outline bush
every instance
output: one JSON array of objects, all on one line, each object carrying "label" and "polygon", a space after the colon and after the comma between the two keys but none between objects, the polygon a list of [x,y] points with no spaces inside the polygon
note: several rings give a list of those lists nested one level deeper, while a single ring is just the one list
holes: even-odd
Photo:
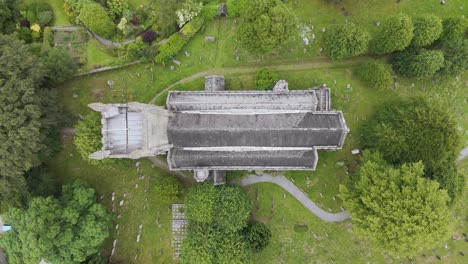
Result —
[{"label": "bush", "polygon": [[252,252],[259,252],[265,248],[269,243],[271,240],[272,235],[271,232],[270,228],[263,223],[261,222],[254,222],[256,223],[249,224],[244,230],[244,237]]},{"label": "bush", "polygon": [[32,38],[31,31],[30,29],[25,27],[20,27],[22,28],[19,28],[17,32],[18,32],[18,38],[26,43],[30,43],[32,42]]},{"label": "bush", "polygon": [[102,139],[101,130],[101,117],[97,112],[93,112],[87,115],[84,119],[79,121],[75,127],[76,130],[74,138],[74,144],[79,152],[83,159],[93,164],[99,163],[95,160],[90,160],[89,155],[95,152],[100,150],[102,148],[102,144],[101,137]]},{"label": "bush", "polygon": [[38,13],[37,17],[37,21],[40,25],[44,26],[50,24],[52,22],[53,18],[53,12],[51,11],[44,11],[39,13]]},{"label": "bush", "polygon": [[241,16],[244,12],[246,3],[246,0],[228,0],[227,3],[226,2],[229,17],[237,17]]},{"label": "bush", "polygon": [[357,72],[359,77],[366,83],[374,88],[381,89],[385,88],[391,85],[393,78],[393,72],[391,66],[387,64],[374,61],[365,64],[360,67]]},{"label": "bush", "polygon": [[443,21],[443,30],[440,39],[442,42],[447,41],[462,39],[467,37],[468,31],[468,20],[464,18],[452,17],[453,18],[448,18],[444,20]]},{"label": "bush", "polygon": [[52,48],[47,54],[47,55],[44,59],[44,64],[47,70],[46,77],[52,84],[56,84],[62,82],[71,78],[75,74],[78,69],[78,65],[75,62],[70,56],[66,48]]},{"label": "bush", "polygon": [[199,15],[202,18],[207,21],[210,21],[214,19],[218,14],[219,4],[214,4],[210,5],[207,5],[203,7]]},{"label": "bush", "polygon": [[156,178],[154,189],[155,191],[155,196],[159,201],[170,203],[176,201],[180,196],[183,192],[183,188],[181,184],[178,180],[178,179],[173,176],[160,176]]},{"label": "bush", "polygon": [[410,17],[404,14],[400,14],[398,15],[392,16],[385,20],[382,24],[380,31],[375,39],[372,40],[371,45],[371,49],[374,53],[379,54],[385,54],[390,53],[395,51],[399,51],[403,50],[410,45],[412,39],[414,34],[413,32],[414,28]]},{"label": "bush", "polygon": [[114,25],[112,21],[108,16],[104,8],[100,5],[96,3],[91,3],[86,5],[80,10],[80,15],[76,18],[82,23],[90,30],[95,33],[104,37],[109,38],[111,37],[114,31]]},{"label": "bush", "polygon": [[148,44],[151,45],[152,43],[156,38],[156,33],[154,31],[150,30],[143,32],[142,35],[142,40],[143,42]]},{"label": "bush", "polygon": [[190,40],[201,28],[204,25],[205,21],[203,18],[199,17],[193,19],[184,26],[180,31],[180,32],[186,41]]},{"label": "bush", "polygon": [[128,9],[128,4],[127,0],[107,0],[107,5],[109,9],[110,14],[114,16],[114,17],[118,17],[123,15],[124,11]]},{"label": "bush", "polygon": [[256,73],[256,78],[255,82],[257,91],[258,90],[271,90],[279,79],[277,74],[273,71],[267,68],[263,68]]},{"label": "bush", "polygon": [[365,53],[367,50],[370,37],[368,32],[360,28],[353,23],[349,23],[341,25],[336,25],[332,27],[325,33],[324,40],[325,49],[324,50],[325,54],[334,60],[340,60],[347,57],[356,56]]},{"label": "bush", "polygon": [[425,15],[418,17],[413,20],[414,28],[414,36],[412,42],[413,46],[420,47],[426,46],[431,44],[439,38],[442,32],[442,20],[438,17],[434,15]]},{"label": "bush", "polygon": [[395,55],[392,64],[396,72],[401,75],[407,77],[426,77],[430,76],[434,74],[443,67],[444,63],[444,56],[442,51],[419,49],[420,50],[410,49]]},{"label": "bush", "polygon": [[444,73],[453,74],[457,74],[462,72],[468,69],[468,39],[457,39],[459,40],[446,41],[443,49],[445,62],[443,70]]},{"label": "bush", "polygon": [[26,15],[27,20],[31,23],[38,23],[42,25],[43,26],[49,24],[53,19],[53,12],[52,8],[49,4],[42,2],[35,2],[30,4],[27,8]]},{"label": "bush", "polygon": [[45,54],[50,50],[52,45],[53,45],[54,41],[53,37],[53,33],[50,27],[45,27],[44,30],[43,37],[43,41],[41,49],[41,53],[44,54]]}]

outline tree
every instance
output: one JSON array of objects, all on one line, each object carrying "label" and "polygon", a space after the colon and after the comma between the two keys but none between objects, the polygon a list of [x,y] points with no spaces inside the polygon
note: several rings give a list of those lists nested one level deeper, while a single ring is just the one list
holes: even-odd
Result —
[{"label": "tree", "polygon": [[261,90],[271,90],[274,86],[278,80],[278,75],[273,71],[267,68],[264,68],[256,72],[256,80],[255,78],[256,89]]},{"label": "tree", "polygon": [[142,41],[150,45],[152,44],[152,43],[156,38],[156,34],[155,32],[151,30],[148,30],[142,33]]},{"label": "tree", "polygon": [[72,78],[78,69],[78,65],[70,56],[68,52],[65,48],[51,48],[44,59],[44,63],[46,67],[47,71],[46,77],[54,84],[59,83]]},{"label": "tree", "polygon": [[181,8],[175,12],[177,15],[179,28],[181,28],[188,22],[199,14],[202,9],[203,5],[201,2],[198,2],[194,0],[188,0],[183,3]]},{"label": "tree", "polygon": [[80,13],[77,18],[80,22],[84,24],[88,29],[97,34],[107,38],[111,37],[114,31],[114,25],[112,21],[107,14],[104,8],[100,5],[96,3],[90,3],[85,5],[80,9]]},{"label": "tree", "polygon": [[203,184],[192,189],[191,189],[186,199],[187,213],[187,218],[192,221],[200,222],[205,223],[210,223],[213,221],[213,217],[215,208],[215,201],[217,193],[216,188],[211,184]]},{"label": "tree", "polygon": [[17,5],[16,0],[0,0],[0,33],[8,34],[14,32],[16,28],[16,24],[18,19],[20,18],[20,14]]},{"label": "tree", "polygon": [[230,186],[224,186],[218,189],[218,193],[216,197],[214,215],[213,219],[220,228],[227,231],[235,232],[241,229],[246,226],[246,221],[249,216],[251,210],[251,206],[249,198],[245,192],[238,187]]},{"label": "tree", "polygon": [[349,23],[345,24],[332,26],[325,34],[324,38],[324,44],[325,46],[324,51],[327,56],[334,60],[340,60],[347,57],[356,56],[365,53],[367,50],[370,37],[368,32],[360,28],[353,23]]},{"label": "tree", "polygon": [[442,51],[433,50],[417,49],[409,49],[395,55],[392,62],[394,68],[396,72],[403,76],[410,77],[428,77],[433,75],[444,66],[444,55]]},{"label": "tree", "polygon": [[176,11],[179,6],[179,1],[169,0],[156,0],[155,3],[156,8],[155,12],[155,16],[157,19],[157,21],[153,27],[154,30],[160,35],[165,38],[169,36],[178,30],[177,21]]},{"label": "tree", "polygon": [[89,159],[89,155],[101,149],[102,146],[101,123],[100,124],[101,118],[98,113],[93,112],[86,116],[83,120],[79,121],[75,127],[76,131],[74,138],[74,144],[84,160],[86,160],[92,164],[99,161]]},{"label": "tree", "polygon": [[0,103],[1,107],[0,116],[0,156],[0,175],[19,175],[40,163],[39,153],[47,146],[42,146],[41,135],[41,98],[38,94],[44,71],[38,59],[30,53],[27,46],[13,35],[7,36],[0,35]]},{"label": "tree", "polygon": [[123,15],[124,11],[128,10],[128,4],[127,0],[107,0],[107,5],[112,16],[117,17],[119,17]]},{"label": "tree", "polygon": [[96,195],[93,189],[80,182],[75,182],[63,187],[62,195],[59,200],[51,197],[45,198],[41,197],[32,199],[27,209],[11,209],[5,216],[5,221],[12,224],[12,230],[0,237],[0,245],[6,252],[10,263],[37,263],[42,259],[52,263],[75,263],[84,261],[89,256],[95,254],[99,251],[99,247],[109,235],[108,227],[111,222],[111,215],[100,205],[96,201]]},{"label": "tree", "polygon": [[155,190],[156,198],[161,201],[166,202],[172,202],[178,199],[179,197],[183,192],[183,187],[179,181],[175,177],[171,176],[161,176],[156,178],[154,189]]},{"label": "tree", "polygon": [[399,14],[390,17],[385,20],[382,24],[381,28],[376,38],[372,40],[371,45],[371,49],[374,53],[379,54],[386,54],[391,52],[404,50],[405,48],[409,46],[414,35],[413,31],[414,29],[412,22],[410,17],[404,14]]},{"label": "tree", "polygon": [[445,41],[442,49],[444,53],[444,61],[443,72],[450,74],[457,74],[462,72],[468,69],[468,39],[458,39],[460,40]]},{"label": "tree", "polygon": [[409,257],[413,256],[423,247],[431,247],[446,239],[449,231],[450,215],[447,205],[449,198],[445,190],[440,190],[437,182],[423,178],[424,170],[422,162],[412,163],[393,168],[384,161],[382,155],[365,151],[357,174],[349,181],[348,186],[340,186],[341,196],[347,209],[352,215],[353,230],[359,234],[374,241],[376,246],[395,255]]},{"label": "tree", "polygon": [[252,1],[248,1],[243,21],[239,27],[237,35],[239,41],[241,45],[250,52],[254,54],[261,55],[269,52],[285,43],[293,34],[296,23],[295,17],[290,12],[286,6],[280,2],[275,0],[254,0]]},{"label": "tree", "polygon": [[26,203],[28,196],[26,189],[26,184],[23,177],[21,175],[15,176],[11,176],[3,175],[3,173],[0,173],[0,215],[7,211],[11,208],[16,207],[23,207]]},{"label": "tree", "polygon": [[255,222],[248,225],[243,232],[244,232],[244,237],[252,252],[259,252],[263,250],[269,243],[271,239],[272,236],[271,231],[268,226],[261,222]]},{"label": "tree", "polygon": [[358,76],[365,82],[371,86],[378,89],[383,89],[391,85],[393,78],[393,72],[391,66],[387,64],[375,61],[372,61],[361,66],[358,70]]},{"label": "tree", "polygon": [[[438,106],[422,98],[412,98],[407,100],[392,102],[383,105],[377,112],[374,118],[363,129],[362,139],[365,146],[373,149],[379,151],[388,162],[395,165],[400,165],[406,163],[411,163],[422,161],[425,167],[426,177],[438,180],[438,172],[442,168],[447,168],[447,165],[454,164],[457,157],[461,143],[461,138],[457,129],[457,124],[453,117],[445,110]],[[449,193],[456,194],[457,190],[448,190]],[[440,181],[442,187],[448,185]],[[456,173],[451,175],[456,178]],[[453,181],[447,179],[443,181]]]},{"label": "tree", "polygon": [[441,42],[456,40],[463,39],[467,37],[468,31],[468,21],[466,18],[452,17],[443,20],[443,30],[440,39]]},{"label": "tree", "polygon": [[431,44],[439,38],[442,32],[442,19],[436,16],[431,14],[420,16],[413,20],[414,28],[414,36],[412,42],[413,46],[420,47],[426,46]]}]

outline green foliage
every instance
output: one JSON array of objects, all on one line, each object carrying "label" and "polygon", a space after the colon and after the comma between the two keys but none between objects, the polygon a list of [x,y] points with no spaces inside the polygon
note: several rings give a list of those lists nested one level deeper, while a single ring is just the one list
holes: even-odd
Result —
[{"label": "green foliage", "polygon": [[[426,176],[437,180],[439,177],[446,178],[451,175],[451,177],[457,177],[457,173],[453,174],[438,175],[442,168],[446,168],[455,162],[461,142],[461,138],[457,129],[457,124],[453,117],[446,111],[436,105],[432,104],[421,98],[413,98],[404,101],[392,102],[385,104],[379,108],[374,119],[370,121],[363,131],[362,139],[365,146],[379,151],[387,161],[393,164],[400,165],[404,163],[408,163],[422,161],[425,167]],[[453,190],[448,190],[449,194],[453,195],[457,193],[456,189],[460,187],[440,182],[442,187],[447,186],[452,186]],[[445,179],[446,182],[453,181],[459,181],[454,179]]]},{"label": "green foliage", "polygon": [[101,137],[101,118],[99,114],[94,111],[86,116],[83,120],[79,121],[75,127],[76,130],[74,138],[74,144],[84,160],[86,160],[91,163],[96,163],[97,161],[89,159],[89,155],[95,152],[100,150],[102,146]]},{"label": "green foliage", "polygon": [[462,195],[465,184],[465,179],[462,173],[457,171],[456,165],[453,163],[448,163],[446,164],[441,164],[432,171],[428,178],[439,182],[441,188],[447,190],[450,198],[451,198],[450,203],[452,205],[456,203]]},{"label": "green foliage", "polygon": [[82,8],[87,5],[89,4],[96,3],[92,0],[64,0],[64,8],[67,15],[72,16],[77,16]]},{"label": "green foliage", "polygon": [[442,19],[432,14],[424,15],[418,17],[413,20],[414,28],[414,36],[411,44],[417,47],[421,47],[426,46],[431,44],[439,38],[442,32]]},{"label": "green foliage", "polygon": [[449,198],[445,190],[440,190],[437,182],[423,178],[424,168],[423,163],[404,164],[400,167],[393,168],[385,162],[380,154],[365,151],[360,167],[356,175],[349,181],[348,186],[340,186],[341,194],[345,207],[352,215],[353,230],[362,236],[373,240],[375,245],[394,255],[409,257],[416,255],[422,247],[430,248],[446,239],[449,231],[450,215],[447,205]]},{"label": "green foliage", "polygon": [[25,205],[29,195],[26,189],[26,184],[24,178],[20,175],[4,175],[4,173],[0,173],[0,214],[4,213],[11,208],[18,207],[22,207]]},{"label": "green foliage", "polygon": [[452,17],[443,20],[443,31],[441,35],[440,39],[442,42],[447,41],[457,40],[466,38],[468,34],[468,20],[464,18]]},{"label": "green foliage", "polygon": [[271,90],[279,79],[277,73],[267,68],[264,68],[257,71],[256,76],[255,82],[256,86],[256,89],[261,90]]},{"label": "green foliage", "polygon": [[226,3],[229,17],[237,17],[241,16],[244,12],[246,4],[246,0],[228,0]]},{"label": "green foliage", "polygon": [[404,14],[400,14],[389,17],[382,24],[380,31],[375,39],[371,40],[371,49],[374,53],[379,54],[386,54],[391,52],[404,50],[405,48],[409,46],[414,35],[413,31],[414,29],[412,22],[410,17]]},{"label": "green foliage", "polygon": [[78,65],[70,56],[67,49],[58,47],[59,48],[53,48],[49,51],[44,59],[44,64],[46,67],[47,71],[46,75],[48,79],[54,84],[59,83],[72,78],[78,69]]},{"label": "green foliage", "polygon": [[369,85],[377,89],[383,89],[388,87],[392,84],[393,78],[393,72],[391,66],[387,64],[376,61],[372,61],[362,65],[358,70],[358,76],[365,82]]},{"label": "green foliage", "polygon": [[114,25],[112,21],[107,14],[105,9],[100,5],[96,3],[91,3],[86,5],[80,9],[80,13],[77,18],[77,20],[84,24],[87,28],[93,32],[106,38],[110,38],[114,31]]},{"label": "green foliage", "polygon": [[295,225],[294,227],[294,231],[298,233],[304,233],[308,231],[309,229],[307,225]]},{"label": "green foliage", "polygon": [[180,32],[185,40],[188,41],[201,29],[205,22],[204,18],[198,17],[193,19],[184,26],[180,31]]},{"label": "green foliage", "polygon": [[30,194],[34,197],[41,196],[41,197],[56,196],[60,194],[61,187],[56,177],[48,171],[45,167],[41,166],[42,167],[36,167],[26,173],[25,177],[27,185],[27,188]]},{"label": "green foliage", "polygon": [[47,54],[47,53],[51,48],[54,42],[53,35],[53,33],[50,27],[45,27],[44,30],[43,37],[43,41],[41,49],[41,54]]},{"label": "green foliage", "polygon": [[218,193],[215,202],[216,210],[215,208],[213,219],[219,227],[226,231],[235,232],[241,229],[246,226],[246,221],[249,215],[251,210],[251,206],[249,198],[245,192],[239,187],[224,186],[218,189]]},{"label": "green foliage", "polygon": [[332,26],[325,34],[324,38],[324,44],[325,46],[324,51],[327,56],[334,60],[340,60],[347,57],[356,56],[365,53],[367,50],[370,37],[368,32],[360,28],[353,23],[349,23],[345,24]]},{"label": "green foliage", "polygon": [[16,1],[10,0],[0,0],[0,33],[8,34],[14,32],[15,30],[17,21],[20,16],[19,14],[18,5]]},{"label": "green foliage", "polygon": [[420,50],[413,49],[409,49],[397,54],[396,54],[392,62],[393,67],[397,73],[403,76],[410,77],[428,77],[433,75],[444,66],[444,55],[442,51],[432,50],[418,49]]},{"label": "green foliage", "polygon": [[155,6],[157,6],[154,17],[157,19],[155,26],[153,28],[158,34],[165,38],[176,32],[178,30],[177,21],[176,11],[179,6],[179,1],[169,0],[155,0]]},{"label": "green foliage", "polygon": [[154,186],[155,195],[157,199],[158,200],[169,203],[170,202],[175,202],[180,196],[183,192],[183,187],[179,180],[173,176],[161,176],[156,178]]},{"label": "green foliage", "polygon": [[13,225],[11,230],[0,238],[0,244],[8,256],[9,262],[13,264],[20,263],[36,263],[43,258],[48,262],[70,264],[84,261],[89,256],[95,254],[99,251],[99,247],[109,235],[108,227],[111,222],[111,215],[100,205],[96,203],[96,195],[94,190],[79,182],[64,186],[61,198],[57,199],[51,197],[45,198],[41,197],[32,199],[27,209],[11,209],[5,216],[5,220]]},{"label": "green foliage", "polygon": [[37,23],[41,25],[41,27],[42,27],[51,23],[53,19],[53,12],[52,7],[48,4],[44,2],[35,2],[28,5],[26,16],[28,20],[31,24]]},{"label": "green foliage", "polygon": [[279,47],[287,41],[293,34],[296,24],[296,20],[294,16],[285,5],[278,1],[274,0],[253,0],[248,2],[245,13],[243,17],[243,21],[240,25],[238,31],[237,36],[241,46],[248,50],[250,53],[260,55],[270,52],[274,49]]},{"label": "green foliage", "polygon": [[90,257],[84,262],[81,264],[106,264],[108,263],[108,259],[107,259],[99,254],[98,254],[91,257]]},{"label": "green foliage", "polygon": [[125,10],[128,10],[129,6],[128,5],[128,1],[126,0],[107,0],[107,5],[109,9],[110,14],[115,17],[119,17],[122,16]]},{"label": "green foliage", "polygon": [[199,14],[202,9],[203,5],[204,4],[195,0],[187,0],[183,2],[181,7],[176,12],[177,18],[177,22],[180,28]]},{"label": "green foliage", "polygon": [[443,73],[454,74],[458,74],[468,69],[468,39],[461,39],[457,40],[448,41],[444,42],[443,53],[444,51],[444,61],[445,63],[443,69]]},{"label": "green foliage", "polygon": [[271,239],[272,235],[270,228],[268,226],[261,222],[255,222],[248,225],[243,232],[244,232],[244,237],[250,249],[254,252],[259,252],[263,250],[269,243]]},{"label": "green foliage", "polygon": [[22,28],[19,28],[17,32],[18,32],[18,39],[22,40],[26,43],[30,43],[32,42],[32,38],[31,31],[30,29],[25,27],[20,27]]},{"label": "green foliage", "polygon": [[187,213],[187,218],[192,221],[203,223],[210,223],[215,220],[213,218],[215,211],[215,203],[217,194],[217,190],[215,188],[212,184],[203,184],[192,189],[191,189],[186,199]]},{"label": "green foliage", "polygon": [[211,4],[213,5],[209,5],[203,6],[203,7],[200,12],[199,16],[205,20],[206,21],[210,21],[214,19],[218,14],[219,4]]}]

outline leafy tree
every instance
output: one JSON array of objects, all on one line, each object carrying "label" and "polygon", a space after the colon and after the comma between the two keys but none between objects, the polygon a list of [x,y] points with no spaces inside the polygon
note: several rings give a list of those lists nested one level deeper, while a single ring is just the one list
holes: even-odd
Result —
[{"label": "leafy tree", "polygon": [[64,186],[61,198],[57,199],[51,197],[45,198],[41,197],[32,199],[27,210],[13,208],[5,215],[5,219],[8,223],[12,223],[12,230],[0,237],[0,245],[6,252],[9,258],[9,263],[38,263],[43,257],[47,262],[70,264],[84,261],[89,256],[95,254],[99,251],[99,247],[109,235],[108,227],[111,221],[111,215],[100,205],[96,203],[96,195],[94,190],[79,182]]},{"label": "leafy tree", "polygon": [[443,31],[441,35],[440,39],[442,42],[462,39],[467,37],[468,31],[468,20],[464,18],[455,17],[451,17],[443,20]]},{"label": "leafy tree", "polygon": [[368,32],[360,28],[353,23],[346,23],[348,24],[337,25],[333,26],[325,33],[324,40],[325,49],[324,50],[325,54],[334,60],[340,60],[347,57],[356,56],[365,53],[367,50],[370,37]]},{"label": "leafy tree", "polygon": [[178,179],[172,176],[161,176],[156,178],[155,184],[154,188],[157,200],[159,200],[165,202],[172,202],[178,199],[178,198],[183,192],[183,187],[179,181],[178,180]]},{"label": "leafy tree", "polygon": [[447,205],[449,198],[445,190],[440,190],[437,182],[423,178],[424,172],[424,167],[422,163],[404,164],[400,167],[394,168],[384,162],[382,155],[365,151],[358,173],[350,180],[348,186],[340,186],[341,196],[347,209],[352,215],[353,230],[359,234],[374,241],[375,245],[393,254],[408,257],[414,256],[418,252],[420,247],[431,247],[446,239],[449,231],[450,215]]},{"label": "leafy tree", "polygon": [[0,33],[8,34],[14,32],[16,27],[17,20],[20,16],[16,1],[17,0],[0,0]]},{"label": "leafy tree", "polygon": [[22,40],[26,43],[28,43],[28,44],[32,42],[32,33],[29,27],[22,27],[17,30],[18,35],[18,39]]},{"label": "leafy tree", "polygon": [[457,74],[462,72],[468,69],[468,39],[461,39],[457,40],[448,41],[444,42],[443,50],[444,54],[444,62],[443,72],[451,74]]},{"label": "leafy tree", "polygon": [[412,42],[413,46],[420,47],[426,46],[431,44],[439,38],[442,32],[442,19],[436,16],[431,14],[420,16],[413,20],[414,28],[414,36]]},{"label": "leafy tree", "polygon": [[13,175],[5,175],[2,173],[0,173],[0,214],[2,214],[11,208],[16,207],[23,207],[27,201],[28,195],[26,188],[26,184],[23,177],[20,175],[15,176]]},{"label": "leafy tree", "polygon": [[[363,130],[362,140],[365,146],[379,151],[388,162],[397,165],[421,161],[425,165],[426,176],[436,180],[440,177],[456,177],[458,174],[449,174],[437,176],[441,168],[447,168],[447,165],[454,164],[461,144],[461,138],[457,129],[457,124],[453,117],[446,111],[434,104],[430,103],[424,99],[420,98],[413,98],[407,100],[387,103],[382,106],[373,118]],[[442,187],[448,186],[456,189],[452,190],[448,190],[449,194],[456,194],[459,187],[448,184],[440,181]],[[445,179],[446,182],[458,181],[454,179]]]},{"label": "leafy tree", "polygon": [[79,121],[75,127],[76,131],[74,138],[74,144],[84,160],[86,160],[91,163],[98,162],[98,161],[89,159],[89,155],[101,149],[102,145],[101,138],[101,118],[99,114],[95,112],[93,112],[86,116],[83,120]]},{"label": "leafy tree", "polygon": [[409,49],[397,54],[392,61],[395,71],[403,76],[410,77],[426,77],[431,76],[443,67],[444,63],[444,55],[442,51],[421,49],[417,50],[413,49]]},{"label": "leafy tree", "polygon": [[264,68],[256,72],[256,78],[255,82],[256,84],[256,88],[259,90],[271,90],[279,79],[278,80],[278,75],[273,71],[267,68]]},{"label": "leafy tree", "polygon": [[243,190],[238,187],[230,186],[224,186],[219,188],[215,203],[216,208],[214,212],[214,216],[213,219],[219,227],[223,229],[223,230],[235,232],[241,229],[246,226],[246,221],[249,215],[251,210],[251,206],[250,201],[247,195]]},{"label": "leafy tree", "polygon": [[254,252],[259,252],[265,248],[269,243],[271,239],[272,236],[271,231],[268,226],[261,222],[256,222],[248,225],[243,232],[244,232],[244,236],[246,241],[249,246],[250,249]]},{"label": "leafy tree", "polygon": [[45,197],[51,196],[58,197],[60,194],[61,187],[59,183],[57,178],[53,175],[44,167],[40,166],[41,167],[36,167],[26,173],[25,176],[27,187],[28,192],[34,197],[40,196]]},{"label": "leafy tree", "polygon": [[43,70],[39,61],[29,52],[28,47],[14,36],[6,36],[0,35],[0,103],[1,107],[0,114],[0,154],[0,174],[20,175],[40,163],[39,154],[44,147],[41,141],[41,99],[38,95],[38,89],[43,77]]},{"label": "leafy tree", "polygon": [[96,3],[91,3],[86,5],[80,9],[80,13],[77,18],[80,22],[84,24],[88,29],[97,34],[107,38],[111,37],[114,31],[114,25],[112,21],[107,14],[104,8],[100,5]]},{"label": "leafy tree", "polygon": [[47,54],[47,53],[51,48],[54,41],[53,37],[53,33],[50,27],[45,27],[44,30],[43,37],[43,41],[41,49],[41,54]]},{"label": "leafy tree", "polygon": [[126,0],[107,0],[107,5],[112,16],[117,17],[118,17],[122,16],[125,10],[128,10],[129,6],[128,5],[128,1]]},{"label": "leafy tree", "polygon": [[203,4],[200,2],[193,0],[186,0],[182,5],[180,9],[176,11],[177,16],[178,20],[178,24],[180,28],[192,19],[196,17],[200,12],[202,10]]},{"label": "leafy tree", "polygon": [[153,28],[157,33],[163,37],[167,37],[169,36],[178,30],[176,10],[178,9],[180,1],[168,0],[156,0],[155,3],[156,8],[155,13],[155,17],[158,19]]},{"label": "leafy tree", "polygon": [[243,21],[239,27],[237,35],[241,45],[251,53],[261,55],[269,52],[285,43],[290,37],[295,29],[296,21],[294,15],[292,15],[287,7],[279,1],[273,0],[253,0],[247,2],[246,10]]},{"label": "leafy tree", "polygon": [[409,46],[414,35],[413,31],[414,29],[412,22],[410,17],[404,14],[399,14],[390,17],[385,20],[382,24],[380,31],[375,39],[372,40],[371,45],[371,49],[374,53],[379,54],[386,54],[391,52],[404,50],[405,48]]},{"label": "leafy tree", "polygon": [[47,71],[46,77],[53,83],[59,83],[69,79],[75,74],[78,69],[78,65],[70,56],[68,52],[65,48],[51,48],[44,59],[44,63],[46,67]]},{"label": "leafy tree", "polygon": [[74,16],[72,17],[78,16],[79,13],[82,8],[87,5],[92,3],[96,3],[92,0],[64,0],[64,7],[65,13],[69,16]]},{"label": "leafy tree", "polygon": [[375,61],[372,61],[361,66],[358,70],[358,76],[365,82],[371,86],[378,89],[382,89],[390,86],[393,80],[393,72],[391,66],[387,64]]},{"label": "leafy tree", "polygon": [[205,223],[210,223],[213,221],[213,217],[215,209],[215,200],[217,195],[217,191],[212,184],[203,184],[198,186],[190,191],[186,199],[187,213],[188,220]]},{"label": "leafy tree", "polygon": [[147,43],[147,44],[151,45],[154,40],[156,40],[156,33],[154,31],[150,30],[146,31],[142,33],[142,38],[143,42]]},{"label": "leafy tree", "polygon": [[226,4],[227,6],[228,13],[230,17],[237,17],[241,16],[244,12],[246,4],[246,0],[227,0]]}]

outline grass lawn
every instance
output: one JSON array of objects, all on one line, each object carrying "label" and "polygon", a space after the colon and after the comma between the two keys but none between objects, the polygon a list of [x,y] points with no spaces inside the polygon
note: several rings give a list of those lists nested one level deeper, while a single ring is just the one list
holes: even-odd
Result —
[{"label": "grass lawn", "polygon": [[95,39],[91,39],[88,43],[87,54],[87,62],[82,68],[86,70],[88,70],[92,69],[94,65],[98,65],[105,66],[109,65],[115,62],[115,56],[111,55],[109,50]]},{"label": "grass lawn", "polygon": [[43,2],[47,3],[52,7],[54,15],[54,19],[52,25],[55,26],[70,25],[69,17],[65,14],[63,6],[64,2],[63,0],[25,0],[24,2],[28,3]]}]

